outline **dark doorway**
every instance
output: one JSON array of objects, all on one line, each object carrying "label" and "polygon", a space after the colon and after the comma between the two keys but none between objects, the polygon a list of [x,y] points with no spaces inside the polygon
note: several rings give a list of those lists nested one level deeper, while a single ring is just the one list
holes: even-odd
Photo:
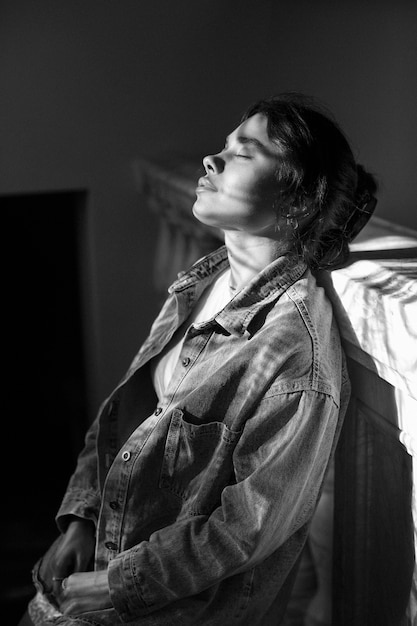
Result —
[{"label": "dark doorway", "polygon": [[31,584],[31,568],[57,534],[54,518],[78,452],[81,448],[87,423],[87,408],[83,345],[83,326],[80,281],[80,249],[87,194],[79,191],[1,197],[0,201],[3,238],[3,323],[3,383],[2,456],[3,497],[2,518],[3,533],[1,603],[4,623],[15,624],[34,592]]}]

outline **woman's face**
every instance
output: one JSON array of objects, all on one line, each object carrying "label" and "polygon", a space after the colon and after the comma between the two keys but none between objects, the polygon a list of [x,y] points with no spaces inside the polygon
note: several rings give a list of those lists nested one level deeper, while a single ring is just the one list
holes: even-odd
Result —
[{"label": "woman's face", "polygon": [[199,180],[196,190],[197,198],[193,207],[193,213],[202,223],[225,230],[233,230],[244,231],[254,235],[266,236],[275,231],[276,217],[274,202],[278,194],[276,174],[280,149],[267,136],[267,118],[259,113],[246,120],[230,134],[222,151],[217,154],[203,159],[206,175]]}]

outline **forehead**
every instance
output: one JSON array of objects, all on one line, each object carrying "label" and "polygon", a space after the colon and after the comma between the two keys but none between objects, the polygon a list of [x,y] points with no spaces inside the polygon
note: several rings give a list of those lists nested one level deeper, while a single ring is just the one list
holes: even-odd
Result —
[{"label": "forehead", "polygon": [[234,132],[243,131],[252,133],[261,136],[265,139],[268,139],[267,130],[267,118],[264,114],[260,113],[256,113],[256,114],[248,118],[244,121],[236,128]]}]

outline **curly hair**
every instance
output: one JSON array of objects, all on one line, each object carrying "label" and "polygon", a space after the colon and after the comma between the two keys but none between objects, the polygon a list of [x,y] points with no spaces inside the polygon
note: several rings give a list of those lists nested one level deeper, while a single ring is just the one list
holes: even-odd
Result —
[{"label": "curly hair", "polygon": [[280,157],[277,172],[278,188],[276,204],[280,215],[289,216],[293,208],[300,210],[309,218],[293,231],[296,251],[311,269],[334,269],[343,265],[349,257],[349,244],[367,222],[376,205],[375,195],[378,186],[375,177],[356,162],[347,138],[328,112],[309,96],[297,93],[284,93],[270,98],[261,100],[250,106],[243,116],[242,121],[258,113],[266,115],[268,137],[279,147]]}]

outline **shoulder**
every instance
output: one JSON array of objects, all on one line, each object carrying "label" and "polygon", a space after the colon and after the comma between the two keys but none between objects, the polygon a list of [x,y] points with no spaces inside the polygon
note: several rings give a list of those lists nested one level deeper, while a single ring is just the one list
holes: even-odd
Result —
[{"label": "shoulder", "polygon": [[305,275],[286,289],[271,309],[265,321],[265,330],[280,356],[280,361],[285,363],[285,367],[276,381],[274,392],[280,387],[284,392],[293,389],[310,389],[330,395],[338,402],[342,377],[343,357],[339,333],[333,313],[333,308],[323,288],[318,284],[309,270]]},{"label": "shoulder", "polygon": [[293,340],[295,335],[304,343],[308,337],[314,342],[327,334],[328,327],[332,324],[333,316],[333,311],[331,303],[322,287],[317,282],[309,269],[302,277],[287,287],[271,305],[265,316],[265,323],[273,333],[281,336],[289,334]]}]

